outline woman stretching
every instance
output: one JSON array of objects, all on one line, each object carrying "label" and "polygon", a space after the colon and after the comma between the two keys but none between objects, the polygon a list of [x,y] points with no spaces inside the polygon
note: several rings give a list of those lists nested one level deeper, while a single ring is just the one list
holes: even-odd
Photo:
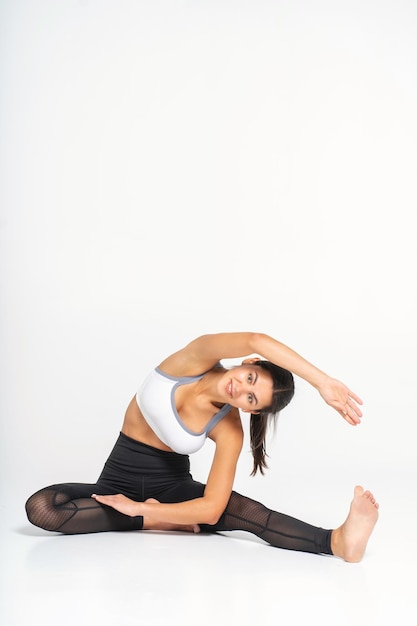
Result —
[{"label": "woman stretching", "polygon": [[[238,458],[243,444],[241,413],[250,413],[250,441],[253,458],[253,476],[258,470],[263,474],[266,467],[265,439],[268,424],[292,399],[294,392],[293,373],[316,388],[326,403],[332,407],[351,425],[360,424],[362,401],[341,382],[327,375],[284,344],[263,333],[237,332],[201,336],[167,358],[149,374],[127,408],[121,432],[97,482],[93,484],[70,483],[49,486],[32,495],[26,503],[27,518],[35,525],[44,529],[68,534],[149,529],[206,532],[242,530],[255,534],[273,546],[293,550],[334,555],[350,562],[360,562],[378,516],[378,505],[370,492],[356,485],[348,516],[343,524],[334,530],[325,530],[268,509],[263,505],[232,490]],[[206,485],[194,480],[190,473],[189,455],[201,448],[208,436],[215,443],[215,450]],[[239,358],[250,355],[238,366],[227,369],[220,364],[221,359]]]}]

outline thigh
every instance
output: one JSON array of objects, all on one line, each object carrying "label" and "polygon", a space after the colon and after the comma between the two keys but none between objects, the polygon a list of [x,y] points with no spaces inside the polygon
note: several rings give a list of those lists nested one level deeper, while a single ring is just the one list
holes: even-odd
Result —
[{"label": "thigh", "polygon": [[206,485],[194,480],[191,476],[174,482],[170,481],[170,484],[167,484],[163,490],[159,489],[150,489],[146,497],[153,497],[164,503],[175,503],[182,502],[201,497],[204,495],[205,486]]}]

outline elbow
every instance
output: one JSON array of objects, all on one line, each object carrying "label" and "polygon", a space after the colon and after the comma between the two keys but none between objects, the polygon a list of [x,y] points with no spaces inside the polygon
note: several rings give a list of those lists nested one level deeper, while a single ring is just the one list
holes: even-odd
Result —
[{"label": "elbow", "polygon": [[225,509],[219,510],[219,508],[217,507],[212,506],[214,507],[209,507],[206,514],[204,522],[200,522],[210,525],[216,525],[219,521]]},{"label": "elbow", "polygon": [[265,343],[268,339],[268,335],[264,333],[257,332],[253,332],[250,334],[250,338],[249,340],[252,352],[255,353],[259,354],[261,353]]},{"label": "elbow", "polygon": [[217,514],[209,517],[204,523],[208,525],[212,526],[216,525],[219,521],[221,516],[221,514]]}]

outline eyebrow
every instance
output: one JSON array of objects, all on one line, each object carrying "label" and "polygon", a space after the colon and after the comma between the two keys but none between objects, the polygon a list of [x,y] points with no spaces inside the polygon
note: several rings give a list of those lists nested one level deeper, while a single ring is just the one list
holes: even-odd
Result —
[{"label": "eyebrow", "polygon": [[[258,374],[256,370],[255,371],[255,379],[253,384],[255,385],[257,381],[258,377]],[[253,396],[255,400],[255,404],[258,405],[258,400],[254,392],[253,395]]]}]

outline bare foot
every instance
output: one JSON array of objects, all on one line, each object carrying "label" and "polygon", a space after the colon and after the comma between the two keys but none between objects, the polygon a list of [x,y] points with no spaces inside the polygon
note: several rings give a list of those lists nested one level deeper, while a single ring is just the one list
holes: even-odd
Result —
[{"label": "bare foot", "polygon": [[349,514],[344,524],[332,532],[331,545],[333,554],[342,558],[348,562],[359,562],[362,558],[365,552],[368,540],[378,519],[378,510],[379,506],[371,492],[365,490],[360,486],[356,486],[354,490],[354,497],[351,504]]},{"label": "bare foot", "polygon": [[[153,530],[174,531],[178,531],[194,533],[199,533],[200,529],[197,524],[183,525],[157,521],[148,516],[144,517],[143,524],[143,530]],[[149,498],[144,502],[151,502],[158,503],[159,501],[153,498]]]}]

